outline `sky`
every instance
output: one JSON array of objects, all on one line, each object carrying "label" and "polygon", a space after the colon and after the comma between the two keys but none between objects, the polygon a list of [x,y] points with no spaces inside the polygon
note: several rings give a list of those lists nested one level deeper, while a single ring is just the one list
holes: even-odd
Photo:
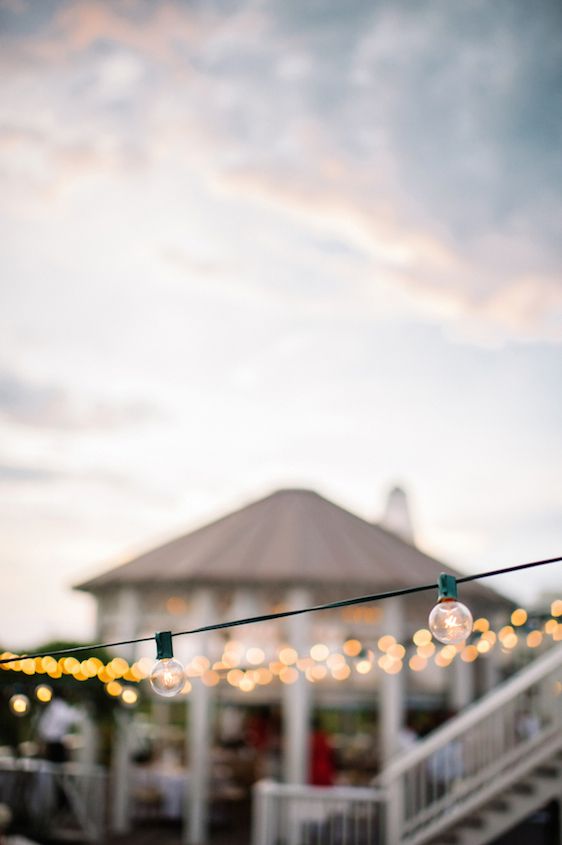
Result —
[{"label": "sky", "polygon": [[[309,487],[368,519],[380,519],[389,487],[399,482],[408,491],[419,545],[467,573],[562,554],[562,6],[553,0],[466,1],[260,0],[0,0],[0,349],[0,533],[1,541],[0,642],[4,648],[30,647],[55,636],[78,639],[94,636],[94,602],[70,588],[84,578],[281,487]],[[494,581],[494,585],[521,603],[561,588],[560,564]]]}]

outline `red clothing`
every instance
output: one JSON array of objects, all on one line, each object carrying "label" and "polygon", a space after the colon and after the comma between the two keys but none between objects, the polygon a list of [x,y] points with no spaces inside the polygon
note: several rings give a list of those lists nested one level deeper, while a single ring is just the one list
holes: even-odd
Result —
[{"label": "red clothing", "polygon": [[315,731],[311,737],[311,776],[310,780],[311,784],[321,786],[328,786],[333,785],[334,779],[334,768],[332,748],[325,734],[320,731]]}]

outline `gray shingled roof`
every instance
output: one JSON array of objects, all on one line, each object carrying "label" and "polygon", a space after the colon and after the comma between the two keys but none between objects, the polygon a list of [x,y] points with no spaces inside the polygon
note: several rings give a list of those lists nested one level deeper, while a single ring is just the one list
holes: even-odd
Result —
[{"label": "gray shingled roof", "polygon": [[[165,582],[199,584],[249,584],[270,585],[305,584],[360,588],[369,592],[434,582],[444,569],[455,574],[454,570],[424,553],[384,528],[366,521],[312,491],[304,490],[281,490],[78,585],[77,590],[94,591],[120,585]],[[463,594],[496,604],[508,601],[483,585],[472,583],[463,587]]]}]

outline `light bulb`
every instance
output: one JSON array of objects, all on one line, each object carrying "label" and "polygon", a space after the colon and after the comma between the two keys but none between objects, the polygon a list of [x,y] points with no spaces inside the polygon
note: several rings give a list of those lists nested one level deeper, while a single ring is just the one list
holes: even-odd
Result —
[{"label": "light bulb", "polygon": [[121,693],[121,700],[124,705],[128,707],[133,707],[137,703],[138,699],[138,694],[137,690],[130,686],[126,686]]},{"label": "light bulb", "polygon": [[454,599],[445,598],[440,600],[432,610],[429,617],[429,627],[435,639],[446,644],[457,644],[467,639],[472,631],[473,621],[471,612],[464,604]]},{"label": "light bulb", "polygon": [[50,702],[53,696],[53,692],[51,687],[47,685],[43,684],[38,686],[35,690],[35,695],[38,700],[44,703]]},{"label": "light bulb", "polygon": [[11,710],[14,715],[20,717],[24,716],[28,713],[30,706],[29,698],[23,694],[14,694],[9,701],[9,705]]},{"label": "light bulb", "polygon": [[170,697],[177,695],[182,689],[185,683],[185,671],[183,665],[177,660],[173,658],[165,658],[157,661],[153,668],[149,678],[152,689],[161,696]]}]

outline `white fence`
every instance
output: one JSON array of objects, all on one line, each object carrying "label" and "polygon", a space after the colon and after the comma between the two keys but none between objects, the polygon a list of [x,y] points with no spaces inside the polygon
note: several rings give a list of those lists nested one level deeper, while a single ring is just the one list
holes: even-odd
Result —
[{"label": "white fence", "polygon": [[64,836],[70,833],[79,833],[83,840],[92,842],[103,841],[105,830],[106,778],[105,771],[100,767],[87,767],[76,763],[55,764],[47,761],[28,758],[2,758],[0,762],[0,801],[9,806],[18,825],[24,828],[32,836]]},{"label": "white fence", "polygon": [[320,787],[282,784],[271,781],[260,781],[254,788],[253,833],[253,845],[380,845],[384,842],[383,825],[383,794],[381,789],[350,787]]}]

